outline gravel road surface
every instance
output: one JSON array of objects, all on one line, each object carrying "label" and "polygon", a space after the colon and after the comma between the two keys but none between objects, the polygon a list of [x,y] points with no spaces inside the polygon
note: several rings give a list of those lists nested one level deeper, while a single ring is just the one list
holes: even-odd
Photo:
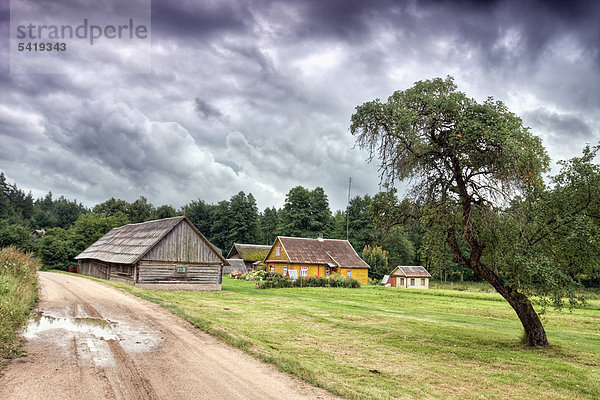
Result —
[{"label": "gravel road surface", "polygon": [[336,398],[327,392],[295,379],[194,328],[190,324],[159,306],[113,288],[87,279],[63,274],[39,272],[41,294],[38,312],[25,333],[27,357],[14,360],[4,371],[0,381],[0,399],[263,399],[331,399]]}]

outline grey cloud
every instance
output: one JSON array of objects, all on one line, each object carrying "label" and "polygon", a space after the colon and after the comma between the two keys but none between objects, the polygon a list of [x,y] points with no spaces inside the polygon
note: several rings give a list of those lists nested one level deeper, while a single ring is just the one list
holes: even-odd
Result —
[{"label": "grey cloud", "polygon": [[586,121],[581,116],[574,114],[561,114],[540,108],[526,113],[522,117],[527,123],[539,128],[539,134],[546,134],[571,140],[588,140],[592,137],[594,133]]},{"label": "grey cloud", "polygon": [[218,118],[223,116],[222,112],[216,107],[210,104],[204,100],[200,98],[196,97],[195,100],[195,104],[196,110],[201,117],[205,119],[213,117]]}]

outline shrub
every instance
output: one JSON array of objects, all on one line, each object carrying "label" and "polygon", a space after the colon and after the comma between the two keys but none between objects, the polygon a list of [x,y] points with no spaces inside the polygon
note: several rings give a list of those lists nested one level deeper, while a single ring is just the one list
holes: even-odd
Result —
[{"label": "shrub", "polygon": [[298,279],[294,280],[285,277],[280,274],[270,274],[267,278],[259,283],[258,288],[261,289],[277,288],[296,287],[335,287],[356,288],[360,288],[360,284],[356,279],[350,278],[345,278],[340,276],[322,277],[299,277]]}]

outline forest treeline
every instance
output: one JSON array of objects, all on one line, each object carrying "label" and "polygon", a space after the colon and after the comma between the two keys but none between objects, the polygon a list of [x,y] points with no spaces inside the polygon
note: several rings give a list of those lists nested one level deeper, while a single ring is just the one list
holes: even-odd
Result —
[{"label": "forest treeline", "polygon": [[[203,234],[226,254],[234,243],[272,244],[277,236],[316,237],[322,232],[325,238],[348,239],[356,250],[372,267],[371,274],[373,278],[379,279],[396,265],[427,265],[426,246],[422,241],[427,228],[418,222],[418,206],[405,199],[401,201],[393,189],[373,195],[355,196],[350,200],[347,210],[331,211],[326,193],[322,187],[311,189],[300,186],[290,189],[281,208],[269,207],[259,212],[254,195],[242,191],[215,204],[199,199],[191,201],[179,209],[166,205],[155,206],[142,196],[133,202],[111,198],[89,209],[76,201],[61,196],[57,198],[50,192],[42,198],[34,199],[30,193],[26,193],[15,184],[7,182],[5,175],[0,172],[0,247],[12,246],[37,253],[46,267],[62,269],[75,265],[74,257],[113,227],[181,215],[186,215]],[[437,278],[457,280],[462,279],[468,280],[475,279],[472,273],[452,262],[449,255],[445,268],[429,271]],[[413,214],[415,218],[406,217]]]}]

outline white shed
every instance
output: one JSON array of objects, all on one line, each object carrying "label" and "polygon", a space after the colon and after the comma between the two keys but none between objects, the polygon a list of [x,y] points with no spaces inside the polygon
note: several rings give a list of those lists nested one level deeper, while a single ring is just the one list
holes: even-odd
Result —
[{"label": "white shed", "polygon": [[425,268],[421,266],[397,266],[390,274],[390,282],[392,287],[429,289],[429,280],[431,276]]}]

